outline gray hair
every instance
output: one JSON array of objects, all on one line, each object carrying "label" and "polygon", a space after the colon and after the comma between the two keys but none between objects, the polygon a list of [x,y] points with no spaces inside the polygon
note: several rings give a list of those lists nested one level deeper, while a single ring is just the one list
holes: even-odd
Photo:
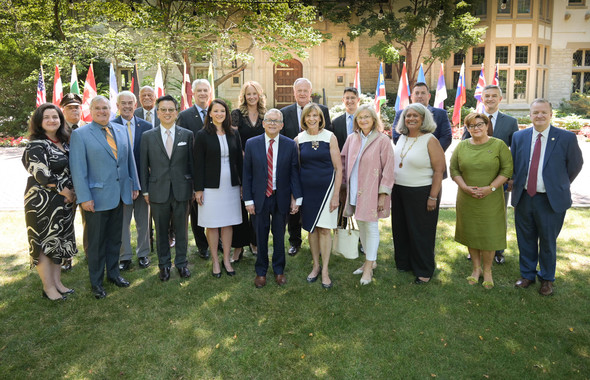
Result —
[{"label": "gray hair", "polygon": [[209,89],[211,89],[211,85],[209,81],[207,79],[202,78],[194,80],[192,84],[192,89],[194,93],[195,88],[200,84],[205,84],[207,85]]},{"label": "gray hair", "polygon": [[353,132],[362,130],[358,124],[358,115],[362,112],[368,112],[373,120],[373,125],[372,130],[382,131],[383,127],[380,119],[378,116],[372,103],[371,104],[367,104],[360,106],[357,110],[354,115],[353,122]]},{"label": "gray hair", "polygon": [[134,93],[130,91],[121,91],[117,96],[117,102],[118,104],[121,97],[122,96],[128,96],[132,97],[135,103],[137,103],[137,99]]},{"label": "gray hair", "polygon": [[265,113],[264,118],[265,120],[266,118],[266,117],[272,113],[276,113],[280,115],[280,121],[283,122],[283,115],[281,111],[279,109],[275,108],[271,108]]},{"label": "gray hair", "polygon": [[302,77],[303,78],[300,78],[296,79],[293,85],[294,89],[297,85],[304,83],[310,84],[309,85],[311,88],[312,86],[312,84],[310,80]]},{"label": "gray hair", "polygon": [[495,89],[499,91],[501,98],[503,95],[502,90],[498,85],[494,85],[490,84],[491,85],[487,85],[483,88],[482,92],[491,89]]},{"label": "gray hair", "polygon": [[139,91],[139,93],[140,93],[145,90],[149,90],[155,93],[155,91],[151,86],[147,85],[142,87],[141,87]]},{"label": "gray hair", "polygon": [[92,109],[95,103],[99,101],[103,101],[107,104],[109,109],[110,109],[110,104],[109,100],[105,97],[101,95],[98,95],[96,96],[90,100],[90,108]]},{"label": "gray hair", "polygon": [[408,111],[412,110],[416,112],[422,116],[423,120],[422,124],[420,128],[420,132],[425,133],[431,133],[435,131],[437,126],[434,121],[432,113],[423,105],[419,103],[412,103],[404,108],[397,125],[396,130],[399,134],[408,135],[409,130],[405,123],[405,117]]},{"label": "gray hair", "polygon": [[551,103],[547,100],[543,98],[535,98],[530,105],[530,107],[537,103],[545,104],[549,104],[549,106],[552,110],[553,107]]}]

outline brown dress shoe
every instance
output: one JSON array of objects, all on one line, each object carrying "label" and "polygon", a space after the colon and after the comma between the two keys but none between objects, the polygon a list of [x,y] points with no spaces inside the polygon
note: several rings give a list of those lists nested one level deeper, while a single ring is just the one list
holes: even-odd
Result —
[{"label": "brown dress shoe", "polygon": [[261,288],[265,286],[266,284],[266,277],[264,276],[256,276],[254,282],[256,288]]},{"label": "brown dress shoe", "polygon": [[541,287],[539,290],[539,294],[543,295],[544,296],[549,296],[553,294],[553,284],[551,281],[547,281],[543,280],[541,283]]},{"label": "brown dress shoe", "polygon": [[286,278],[287,277],[283,274],[280,274],[275,276],[276,283],[280,286],[285,285],[287,281]]},{"label": "brown dress shoe", "polygon": [[536,281],[529,280],[525,278],[520,278],[516,281],[515,286],[515,287],[522,288],[527,288]]}]

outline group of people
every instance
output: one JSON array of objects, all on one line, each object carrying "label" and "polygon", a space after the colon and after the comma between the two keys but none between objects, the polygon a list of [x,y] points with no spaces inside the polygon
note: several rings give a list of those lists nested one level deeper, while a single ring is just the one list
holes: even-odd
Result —
[{"label": "group of people", "polygon": [[[43,283],[43,296],[55,301],[75,292],[61,283],[61,264],[67,271],[77,251],[73,226],[75,210],[79,204],[84,227],[83,246],[87,258],[92,294],[98,299],[106,297],[103,278],[122,288],[130,285],[120,274],[132,266],[130,223],[133,214],[137,229],[136,253],[139,267],[148,268],[152,228],[155,233],[160,281],[170,280],[172,263],[171,247],[175,247],[174,265],[181,279],[191,277],[187,259],[189,219],[200,258],[212,260],[212,277],[237,274],[232,264],[241,260],[246,246],[256,255],[254,286],[265,287],[269,268],[269,232],[273,232],[272,271],[278,286],[286,284],[286,253],[295,257],[302,244],[301,229],[306,229],[313,263],[306,281],[319,282],[326,290],[334,285],[329,269],[333,229],[346,224],[347,217],[356,219],[366,262],[356,271],[363,286],[372,283],[380,240],[378,221],[391,215],[396,270],[412,271],[417,285],[430,282],[435,270],[435,241],[443,177],[447,176],[445,153],[453,135],[446,112],[429,106],[430,94],[426,83],[417,83],[411,92],[412,103],[396,116],[392,138],[383,133],[382,121],[371,105],[361,105],[357,88],[345,87],[343,97],[346,112],[331,121],[327,107],[311,102],[312,83],[301,77],[293,83],[295,103],[282,109],[268,109],[261,85],[254,81],[246,82],[240,91],[238,107],[231,112],[223,99],[210,100],[211,88],[207,79],[193,81],[194,105],[180,113],[176,99],[168,94],[157,99],[151,86],[141,88],[138,109],[135,94],[124,90],[116,98],[120,116],[112,120],[109,100],[99,95],[90,102],[91,124],[80,126],[80,96],[68,93],[59,107],[47,103],[37,108],[30,119],[30,141],[23,155],[23,163],[30,174],[24,199],[30,255]],[[551,105],[542,98],[531,103],[532,128],[517,132],[516,120],[498,111],[502,93],[498,86],[487,86],[482,94],[485,111],[465,117],[466,134],[451,157],[450,177],[458,184],[456,241],[467,246],[474,270],[466,280],[474,286],[483,274],[483,287],[493,288],[492,262],[504,263],[507,193],[512,191],[522,276],[515,286],[526,288],[538,278],[542,281],[541,294],[550,295],[555,277],[556,241],[567,209],[572,205],[568,186],[582,168],[582,156],[574,134],[550,126]],[[288,229],[290,246],[286,252],[283,240]]]}]

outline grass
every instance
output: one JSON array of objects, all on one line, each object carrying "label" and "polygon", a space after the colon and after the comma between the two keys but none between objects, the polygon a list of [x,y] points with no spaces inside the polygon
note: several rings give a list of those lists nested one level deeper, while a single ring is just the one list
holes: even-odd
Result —
[{"label": "grass", "polygon": [[590,268],[589,209],[570,209],[558,243],[556,295],[542,298],[535,288],[515,289],[512,284],[519,277],[517,248],[513,225],[509,226],[507,264],[494,267],[495,289],[487,291],[481,286],[470,287],[465,279],[470,272],[470,264],[465,258],[467,249],[453,241],[455,210],[441,210],[437,242],[437,271],[432,284],[413,286],[413,276],[394,270],[390,224],[384,220],[377,268],[373,285],[359,286],[359,277],[351,274],[361,263],[334,256],[330,266],[335,288],[324,291],[319,283],[307,284],[305,279],[311,268],[310,254],[306,245],[296,257],[287,259],[287,286],[279,288],[272,281],[264,289],[254,289],[254,259],[248,256],[235,266],[238,276],[215,279],[210,275],[212,264],[190,254],[192,278],[180,282],[176,270],[167,284],[157,280],[157,264],[143,270],[136,265],[124,275],[132,284],[127,290],[107,285],[108,298],[98,301],[91,296],[86,263],[80,254],[72,271],[63,275],[63,282],[77,290],[65,303],[52,304],[40,297],[41,284],[35,270],[29,270],[23,212],[0,212],[0,267],[0,378],[137,379],[427,379],[501,379],[552,378],[585,379],[590,378]]}]

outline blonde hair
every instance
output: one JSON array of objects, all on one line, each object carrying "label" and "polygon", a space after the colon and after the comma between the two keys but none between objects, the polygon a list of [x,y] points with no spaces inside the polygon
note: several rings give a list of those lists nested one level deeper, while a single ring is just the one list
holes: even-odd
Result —
[{"label": "blonde hair", "polygon": [[260,117],[266,113],[266,98],[264,94],[263,90],[261,86],[258,82],[254,81],[247,81],[241,88],[238,100],[240,113],[241,112],[244,116],[248,116],[248,108],[246,98],[246,93],[248,86],[252,86],[258,94],[259,100],[258,98],[257,110]]},{"label": "blonde hair", "polygon": [[321,109],[317,104],[313,103],[309,103],[303,108],[301,116],[301,127],[304,131],[305,130],[309,129],[305,122],[305,117],[311,113],[314,109],[320,116],[320,122],[319,126],[318,131],[320,131],[324,128],[325,124],[325,120],[324,115]]}]

